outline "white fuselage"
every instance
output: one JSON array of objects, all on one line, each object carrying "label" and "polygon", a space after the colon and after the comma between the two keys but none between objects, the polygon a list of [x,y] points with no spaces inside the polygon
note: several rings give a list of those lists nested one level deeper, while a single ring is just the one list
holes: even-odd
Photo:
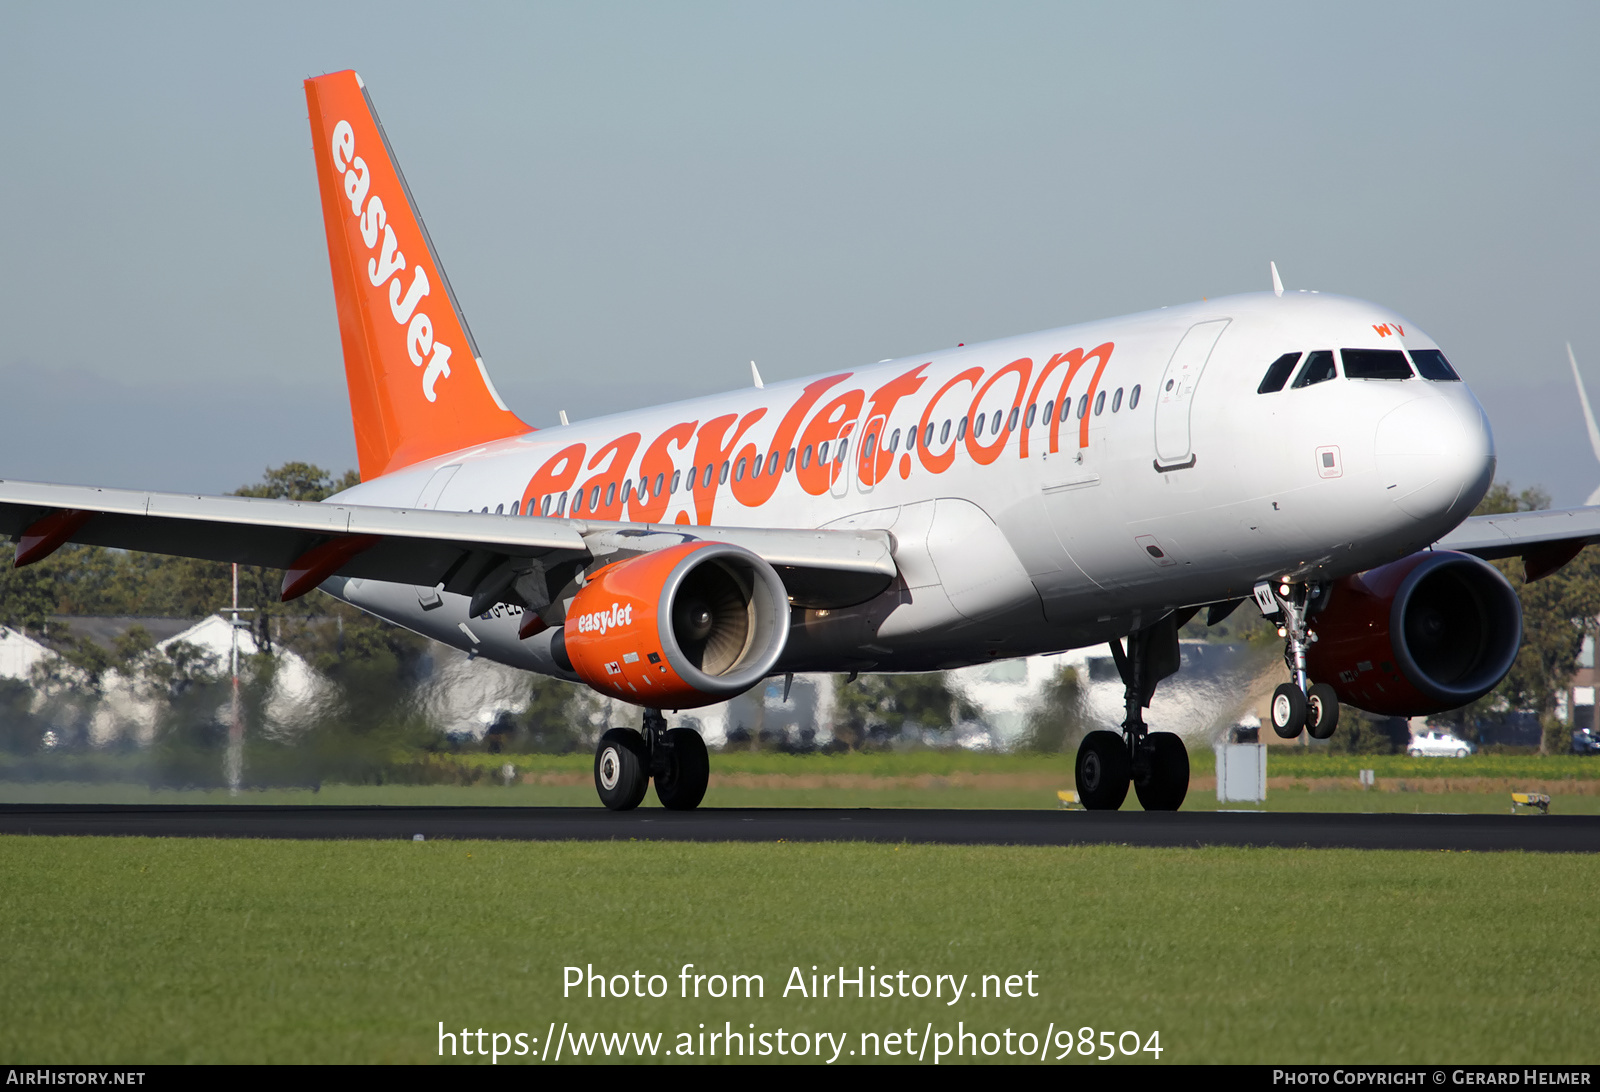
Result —
[{"label": "white fuselage", "polygon": [[[1175,608],[1247,596],[1258,581],[1289,575],[1322,580],[1364,570],[1426,547],[1464,519],[1493,480],[1493,443],[1483,410],[1462,382],[1338,378],[1308,386],[1256,393],[1269,366],[1284,353],[1352,349],[1436,349],[1420,330],[1385,308],[1341,297],[1294,292],[1230,297],[997,341],[542,430],[445,456],[363,484],[340,496],[341,503],[559,515],[582,521],[805,528],[834,526],[889,529],[901,576],[889,590],[864,605],[834,610],[797,610],[779,671],[929,670],[1089,645],[1126,633]],[[372,581],[331,581],[327,588],[356,605],[433,638],[511,665],[571,679],[550,656],[548,632],[523,642],[514,607],[468,618],[466,597]]]}]

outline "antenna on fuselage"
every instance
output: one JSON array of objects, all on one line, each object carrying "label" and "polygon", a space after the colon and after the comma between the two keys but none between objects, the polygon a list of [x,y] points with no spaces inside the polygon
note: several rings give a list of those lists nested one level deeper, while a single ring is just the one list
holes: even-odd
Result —
[{"label": "antenna on fuselage", "polygon": [[1269,263],[1274,294],[1280,298],[1283,294],[1284,288],[1274,260]]},{"label": "antenna on fuselage", "polygon": [[[1598,426],[1580,374],[1570,342],[1567,342],[1566,347],[1593,451],[1597,460],[1600,461],[1600,426]],[[1600,504],[1600,486],[1590,494],[1586,504],[1591,505]]]},{"label": "antenna on fuselage", "polygon": [[558,411],[560,422],[562,426],[566,426],[570,424],[567,413],[564,409]]},{"label": "antenna on fuselage", "polygon": [[764,384],[757,367],[756,362],[752,360],[750,364],[752,379],[755,388],[760,389],[764,389]]}]

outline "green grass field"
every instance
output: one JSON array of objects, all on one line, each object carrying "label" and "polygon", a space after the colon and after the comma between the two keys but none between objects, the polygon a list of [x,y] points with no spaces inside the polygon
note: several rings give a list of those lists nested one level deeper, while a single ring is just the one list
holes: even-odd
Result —
[{"label": "green grass field", "polygon": [[[438,1060],[438,1027],[523,1033],[534,1051],[557,1030],[665,1032],[664,1048],[700,1047],[699,1028],[841,1034],[839,1063],[861,1060],[862,1032],[957,1032],[1030,1032],[1078,1028],[1160,1034],[1161,1062],[1592,1062],[1592,1007],[1600,951],[1586,938],[1600,879],[1589,856],[1233,849],[1015,848],[847,844],[757,844],[294,842],[0,837],[0,980],[8,984],[0,1028],[0,1060],[8,1062],[402,1062]],[[792,967],[968,975],[963,1001],[782,996]],[[592,964],[608,973],[662,974],[664,999],[562,997],[563,967]],[[677,998],[683,963],[705,974],[762,974],[764,998]],[[981,975],[1031,974],[1037,997],[972,998]]]},{"label": "green grass field", "polygon": [[[712,755],[713,781],[704,804],[713,807],[1056,808],[1058,790],[1073,788],[1072,756],[917,750],[900,752],[802,756],[740,751]],[[1600,814],[1600,759],[1572,756],[1490,755],[1445,759],[1317,754],[1285,747],[1269,752],[1269,793],[1262,811],[1502,812],[1510,809],[1509,793],[1514,789],[1549,792],[1556,814]],[[134,780],[6,780],[0,767],[0,803],[279,803],[443,805],[597,806],[589,755],[509,755],[461,754],[442,759],[481,776],[476,784],[325,785],[320,789],[277,789],[245,792],[234,798],[219,790],[154,790]],[[1217,809],[1212,754],[1198,751],[1192,756],[1194,781],[1184,807],[1189,810]],[[1374,769],[1378,788],[1364,791],[1356,782],[1360,769]],[[506,785],[495,774],[508,764],[514,768],[514,783]],[[1138,807],[1131,793],[1126,808]]]}]

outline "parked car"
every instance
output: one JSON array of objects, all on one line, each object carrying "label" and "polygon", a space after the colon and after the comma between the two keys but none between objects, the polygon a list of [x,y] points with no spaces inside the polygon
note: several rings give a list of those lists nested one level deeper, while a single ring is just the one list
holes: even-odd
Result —
[{"label": "parked car", "polygon": [[1407,754],[1413,757],[1465,757],[1475,751],[1475,745],[1456,736],[1447,730],[1429,728],[1414,735],[1407,749]]},{"label": "parked car", "polygon": [[1590,729],[1579,729],[1573,731],[1571,737],[1571,751],[1576,754],[1600,754],[1600,735]]}]

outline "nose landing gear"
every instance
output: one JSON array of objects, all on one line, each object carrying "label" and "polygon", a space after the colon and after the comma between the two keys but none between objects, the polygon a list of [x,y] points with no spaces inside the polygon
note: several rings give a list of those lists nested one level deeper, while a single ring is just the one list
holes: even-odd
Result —
[{"label": "nose landing gear", "polygon": [[1160,622],[1129,634],[1126,651],[1120,639],[1109,644],[1125,688],[1125,719],[1121,736],[1111,731],[1093,731],[1086,736],[1078,750],[1075,777],[1080,800],[1089,810],[1116,810],[1124,803],[1130,783],[1145,811],[1177,810],[1186,796],[1189,778],[1189,758],[1181,739],[1173,733],[1149,731],[1143,717],[1158,683],[1176,672],[1180,663],[1177,635],[1178,618],[1170,614]]},{"label": "nose landing gear", "polygon": [[709,756],[702,737],[689,728],[668,728],[660,710],[646,709],[643,733],[630,728],[611,728],[602,736],[597,748],[594,767],[595,786],[603,804],[613,811],[631,810],[643,801],[650,781],[654,778],[658,800],[670,810],[691,810],[698,807],[704,796],[709,780]]},{"label": "nose landing gear", "polygon": [[1258,584],[1253,592],[1264,616],[1278,623],[1280,636],[1286,638],[1285,661],[1292,680],[1275,688],[1270,710],[1273,728],[1281,738],[1294,739],[1304,730],[1314,739],[1330,739],[1337,727],[1340,708],[1335,690],[1327,683],[1307,685],[1306,648],[1317,640],[1308,620],[1326,605],[1330,587],[1313,583],[1292,584],[1284,582],[1275,587],[1269,583]]}]

